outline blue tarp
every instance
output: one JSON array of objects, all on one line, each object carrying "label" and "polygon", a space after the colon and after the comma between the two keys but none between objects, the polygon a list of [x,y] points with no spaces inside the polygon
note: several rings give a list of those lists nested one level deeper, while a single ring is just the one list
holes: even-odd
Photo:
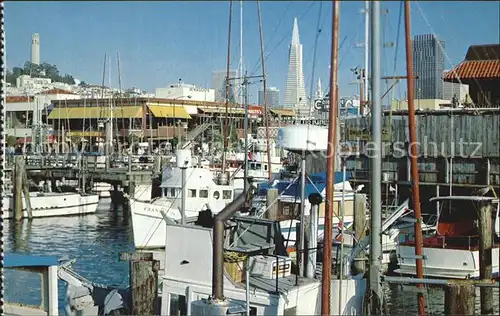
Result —
[{"label": "blue tarp", "polygon": [[[281,181],[274,186],[268,183],[260,183],[258,187],[258,196],[266,196],[267,190],[271,187],[278,189],[278,195],[297,197],[300,201],[301,189],[300,177],[296,182],[291,185],[292,181]],[[326,172],[321,172],[319,173],[309,174],[306,178],[305,196],[308,197],[312,193],[321,193],[326,186]],[[341,183],[343,179],[343,172],[335,172],[335,176],[334,183]],[[349,174],[350,173],[346,173],[346,181],[350,180]]]},{"label": "blue tarp", "polygon": [[10,268],[33,267],[46,267],[51,266],[58,265],[58,258],[54,256],[39,256],[24,254],[6,253],[4,257],[4,268]]}]

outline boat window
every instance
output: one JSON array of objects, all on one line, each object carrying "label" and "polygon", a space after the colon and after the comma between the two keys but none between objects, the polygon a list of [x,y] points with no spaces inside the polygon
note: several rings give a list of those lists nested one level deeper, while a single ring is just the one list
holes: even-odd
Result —
[{"label": "boat window", "polygon": [[199,193],[199,197],[202,198],[208,198],[208,190],[200,190]]},{"label": "boat window", "polygon": [[232,197],[232,191],[230,190],[223,190],[223,199],[231,199]]},{"label": "boat window", "polygon": [[257,314],[257,307],[254,307],[250,306],[250,311],[249,315],[252,316],[256,316]]},{"label": "boat window", "polygon": [[186,315],[187,314],[186,301],[185,296],[181,295],[174,294],[170,294],[169,313],[169,315],[176,316]]},{"label": "boat window", "polygon": [[292,308],[285,309],[283,315],[296,315],[296,307],[290,307]]},{"label": "boat window", "polygon": [[195,198],[196,196],[196,189],[190,189],[188,193],[188,197],[192,197]]},{"label": "boat window", "polygon": [[219,199],[220,198],[220,194],[219,191],[215,191],[213,194],[213,196],[215,199]]},{"label": "boat window", "polygon": [[268,166],[266,163],[264,166],[264,170],[268,170]]},{"label": "boat window", "polygon": [[175,197],[176,193],[175,195],[176,191],[175,193],[175,188],[170,188],[170,195],[171,197]]}]

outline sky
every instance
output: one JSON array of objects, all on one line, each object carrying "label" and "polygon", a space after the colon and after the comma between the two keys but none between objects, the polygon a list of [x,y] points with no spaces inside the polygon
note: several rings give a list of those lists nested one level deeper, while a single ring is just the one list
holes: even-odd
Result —
[{"label": "sky", "polygon": [[[123,2],[87,1],[83,2],[43,1],[24,2],[8,1],[5,5],[5,18],[7,62],[8,67],[22,66],[30,57],[31,33],[40,33],[41,61],[57,65],[61,73],[68,73],[88,83],[101,84],[104,54],[111,55],[111,72],[105,83],[118,88],[117,53],[119,53],[122,87],[137,87],[152,92],[159,87],[164,87],[179,80],[202,87],[211,87],[211,71],[226,68],[228,37],[229,1],[159,1]],[[262,1],[261,5],[267,84],[280,89],[283,101],[288,64],[288,52],[294,17],[298,18],[300,38],[303,48],[303,68],[307,95],[321,78],[323,89],[328,87],[331,45],[332,1]],[[469,45],[500,43],[500,1],[412,1],[411,34],[435,34],[446,43],[445,69],[451,69],[463,60]],[[364,66],[364,48],[359,45],[364,39],[364,1],[342,1],[340,7],[339,93],[342,97],[358,94],[359,88],[351,69]],[[382,76],[405,75],[404,15],[401,11],[401,1],[382,1],[383,13],[381,19],[382,41],[387,44],[382,51]],[[259,27],[256,1],[243,1],[243,64],[249,75],[262,75],[260,57]],[[233,1],[231,48],[230,52],[231,68],[238,68],[240,59],[240,1]],[[407,85],[403,80],[389,97],[404,97]],[[254,81],[249,91],[251,102],[256,102],[260,82]],[[383,90],[390,83],[383,82]]]}]

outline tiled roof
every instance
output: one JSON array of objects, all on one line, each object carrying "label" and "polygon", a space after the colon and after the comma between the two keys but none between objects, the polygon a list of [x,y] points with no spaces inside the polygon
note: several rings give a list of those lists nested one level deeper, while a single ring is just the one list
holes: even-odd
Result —
[{"label": "tiled roof", "polygon": [[33,100],[33,97],[25,96],[7,96],[6,98],[6,102],[10,103],[23,102],[29,102]]},{"label": "tiled roof", "polygon": [[41,92],[40,94],[46,95],[65,94],[70,94],[74,95],[76,93],[73,93],[73,92],[61,89],[52,89]]},{"label": "tiled roof", "polygon": [[500,79],[500,59],[496,60],[474,60],[464,61],[461,63],[451,71],[447,72],[443,79],[447,80],[453,80],[457,78],[464,79]]}]

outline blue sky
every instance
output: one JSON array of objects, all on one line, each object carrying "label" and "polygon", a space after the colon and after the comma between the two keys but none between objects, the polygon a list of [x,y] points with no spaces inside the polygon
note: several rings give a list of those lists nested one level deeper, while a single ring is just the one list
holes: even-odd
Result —
[{"label": "blue sky", "polygon": [[[212,69],[226,69],[229,2],[222,1],[146,2],[18,2],[10,1],[5,4],[6,17],[7,67],[21,66],[29,58],[31,33],[40,33],[41,60],[57,65],[62,73],[69,73],[78,79],[97,84],[101,82],[104,52],[112,55],[111,86],[118,86],[116,54],[119,51],[123,86],[133,86],[152,91],[182,78],[184,82],[209,87]],[[266,60],[268,84],[279,88],[283,97],[286,78],[288,50],[294,17],[299,17],[300,38],[303,45],[303,65],[307,93],[309,93],[313,68],[313,55],[318,19],[322,30],[318,39],[314,84],[320,77],[325,89],[329,79],[328,70],[331,42],[331,2],[263,1],[261,5],[266,54],[271,53]],[[423,1],[412,4],[412,34],[435,33],[446,42],[446,68],[451,68],[462,60],[469,45],[498,43],[500,39],[500,4],[495,1]],[[357,1],[345,1],[341,3],[340,24],[340,56],[339,80],[340,96],[357,94],[357,87],[350,69],[363,64],[363,48],[355,47],[354,43],[364,41],[364,17],[360,12],[365,3]],[[404,75],[404,24],[400,29],[400,37],[396,39],[399,17],[400,1],[383,1],[382,8],[390,12],[382,16],[383,41],[398,43],[398,53],[395,59],[396,48],[383,48],[383,75],[393,75],[396,62],[396,75]],[[243,33],[245,67],[249,74],[260,75],[260,51],[256,1],[244,1]],[[237,68],[239,59],[239,1],[234,1],[231,53],[231,68]],[[406,89],[404,80],[394,91],[394,97],[404,96]],[[250,89],[251,101],[256,101],[258,83]]]}]

